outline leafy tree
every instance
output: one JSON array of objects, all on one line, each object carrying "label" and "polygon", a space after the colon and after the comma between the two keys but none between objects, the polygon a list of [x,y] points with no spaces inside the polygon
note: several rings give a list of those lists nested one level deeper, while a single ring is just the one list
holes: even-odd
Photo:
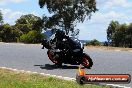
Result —
[{"label": "leafy tree", "polygon": [[107,39],[109,44],[113,44],[113,42],[115,42],[113,39],[115,35],[115,31],[117,30],[119,26],[119,22],[117,21],[111,21],[108,27],[107,32]]},{"label": "leafy tree", "polygon": [[0,9],[0,42],[2,42],[2,30],[3,18],[1,11]]},{"label": "leafy tree", "polygon": [[19,34],[20,40],[19,38],[20,42],[29,43],[36,43],[41,42],[41,41],[43,37],[42,32],[41,34],[42,30],[42,23],[43,23],[40,17],[36,16],[32,14],[28,14],[26,15],[22,15],[19,19],[18,18],[14,27],[15,29],[20,30],[20,36]]},{"label": "leafy tree", "polygon": [[128,47],[132,48],[132,23],[129,23],[131,24],[127,27],[126,31],[125,42],[126,43]]},{"label": "leafy tree", "polygon": [[15,28],[21,31],[23,35],[24,34],[25,34],[32,30],[32,26],[29,24],[17,24],[16,23]]},{"label": "leafy tree", "polygon": [[98,40],[94,39],[86,43],[86,45],[91,45],[96,46],[100,46],[101,44]]},{"label": "leafy tree", "polygon": [[0,12],[0,26],[3,22],[3,17],[1,11]]},{"label": "leafy tree", "polygon": [[125,47],[125,43],[126,45],[125,40],[125,36],[127,35],[126,32],[127,26],[128,28],[127,24],[123,24],[119,25],[119,28],[118,28],[115,34],[118,34],[115,36],[116,38],[115,42],[116,40],[115,45],[118,46]]},{"label": "leafy tree", "polygon": [[1,31],[1,37],[3,42],[11,42],[13,40],[12,33],[13,35],[12,27],[8,24],[4,24],[3,26],[2,24]]},{"label": "leafy tree", "polygon": [[17,18],[16,24],[29,24],[33,25],[37,20],[38,22],[38,19],[42,19],[41,18],[32,14],[28,14],[26,15],[22,15],[18,20]]},{"label": "leafy tree", "polygon": [[77,23],[82,22],[84,21],[86,17],[89,18],[90,18],[92,13],[97,11],[96,5],[96,1],[94,0],[39,0],[39,4],[41,8],[47,7],[49,13],[53,15],[51,17],[47,16],[44,15],[43,19],[44,24],[44,28],[47,29],[47,28],[55,30],[60,29],[64,29],[68,35],[69,31],[73,31],[75,26],[76,26]]},{"label": "leafy tree", "polygon": [[3,24],[0,28],[0,41],[5,42],[17,42],[17,40],[21,34],[22,33],[18,30],[13,27],[15,26],[11,26],[8,24]]},{"label": "leafy tree", "polygon": [[110,42],[112,46],[121,47],[130,47],[131,49],[132,45],[132,23],[128,24],[130,25],[124,24],[118,24],[120,23],[116,21],[112,21],[109,25],[107,31],[107,36],[108,42]]},{"label": "leafy tree", "polygon": [[20,36],[20,42],[29,43],[38,43],[42,40],[44,36],[42,35],[43,34],[35,30],[31,30],[33,31],[29,31],[27,34],[22,34],[24,35]]},{"label": "leafy tree", "polygon": [[22,33],[19,29],[18,30],[16,26],[12,26],[13,34],[12,36],[14,37],[14,42],[19,42],[19,39],[22,34]]},{"label": "leafy tree", "polygon": [[0,26],[0,41],[7,42],[19,42],[19,41],[27,43],[36,43],[41,42],[41,41],[43,37],[42,32],[41,34],[42,30],[42,27],[38,26],[41,25],[42,22],[40,21],[42,21],[41,18],[36,16],[32,14],[27,14],[29,15],[23,15],[18,19],[17,20],[15,25],[11,26],[9,24],[5,24]]},{"label": "leafy tree", "polygon": [[0,24],[0,42],[2,42],[2,26]]},{"label": "leafy tree", "polygon": [[24,34],[30,32],[28,31],[34,30],[41,31],[41,28],[36,25],[39,25],[39,21],[41,21],[41,18],[32,14],[26,14],[28,15],[23,15],[18,19],[17,20],[15,25],[17,29],[18,29],[24,33]]}]

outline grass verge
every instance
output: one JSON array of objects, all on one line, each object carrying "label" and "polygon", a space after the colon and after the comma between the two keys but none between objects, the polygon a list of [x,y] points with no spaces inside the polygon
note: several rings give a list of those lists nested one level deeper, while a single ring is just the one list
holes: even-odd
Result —
[{"label": "grass verge", "polygon": [[17,72],[5,69],[1,69],[0,67],[0,88],[111,88],[107,86],[89,85],[91,84],[87,85],[80,85],[75,82],[71,81],[66,81],[61,79],[50,77],[45,76],[37,74],[32,74],[21,72]]}]

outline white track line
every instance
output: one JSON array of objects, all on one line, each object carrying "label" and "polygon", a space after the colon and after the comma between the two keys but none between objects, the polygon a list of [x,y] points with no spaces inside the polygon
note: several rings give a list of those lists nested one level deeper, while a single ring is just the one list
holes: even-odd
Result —
[{"label": "white track line", "polygon": [[123,86],[112,84],[106,84],[106,85],[115,87],[120,88],[132,88],[130,87]]},{"label": "white track line", "polygon": [[[74,81],[75,83],[76,79],[74,78],[66,77],[54,75],[42,73],[35,72],[29,71],[21,70],[10,68],[4,67],[0,67],[0,68],[10,70],[17,72],[23,72],[28,73],[39,74],[45,76],[55,77],[61,79],[65,80]],[[104,84],[106,85],[110,86],[114,88],[132,88],[130,87],[123,86],[112,84]],[[99,85],[103,85],[103,84],[99,84]]]}]

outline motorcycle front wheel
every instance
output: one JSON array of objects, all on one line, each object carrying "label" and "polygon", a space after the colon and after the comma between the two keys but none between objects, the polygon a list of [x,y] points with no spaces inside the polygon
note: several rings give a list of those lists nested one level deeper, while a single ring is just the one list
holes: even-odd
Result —
[{"label": "motorcycle front wheel", "polygon": [[54,54],[52,52],[51,53],[49,49],[47,52],[47,54],[49,58],[54,64],[58,66],[62,66],[61,60],[60,62],[58,58],[55,58]]},{"label": "motorcycle front wheel", "polygon": [[82,63],[81,64],[86,68],[91,68],[93,64],[93,62],[89,55],[88,55],[84,53],[82,57]]}]

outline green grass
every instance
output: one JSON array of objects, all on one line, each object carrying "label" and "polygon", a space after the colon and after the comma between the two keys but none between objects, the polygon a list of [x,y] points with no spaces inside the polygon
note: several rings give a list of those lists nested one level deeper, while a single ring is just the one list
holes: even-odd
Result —
[{"label": "green grass", "polygon": [[89,85],[80,85],[75,82],[69,81],[67,81],[51,77],[48,77],[37,74],[32,74],[20,72],[15,72],[10,70],[4,69],[0,69],[0,88],[110,88],[105,86]]}]

